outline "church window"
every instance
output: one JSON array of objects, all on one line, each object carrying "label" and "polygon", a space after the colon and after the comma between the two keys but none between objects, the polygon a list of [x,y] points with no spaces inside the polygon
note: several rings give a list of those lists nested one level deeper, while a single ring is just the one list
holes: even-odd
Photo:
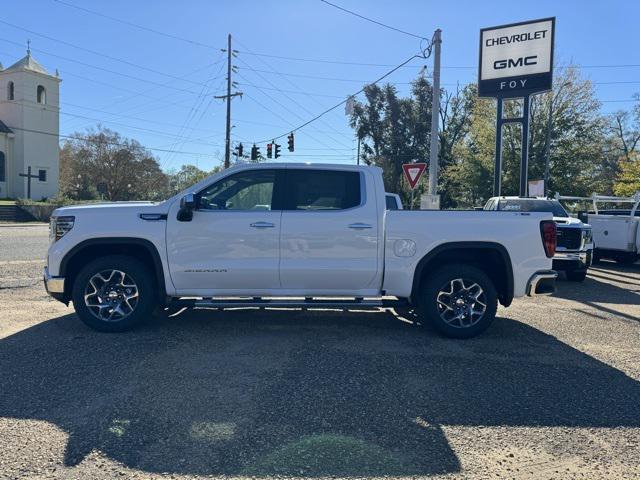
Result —
[{"label": "church window", "polygon": [[44,169],[39,169],[38,172],[38,180],[41,182],[46,182],[47,180],[47,171]]},{"label": "church window", "polygon": [[14,82],[9,82],[7,86],[7,99],[10,100],[14,100]]},{"label": "church window", "polygon": [[6,180],[6,163],[5,156],[4,152],[0,152],[0,182],[5,182]]},{"label": "church window", "polygon": [[41,85],[38,85],[37,90],[37,103],[42,104],[46,104],[46,92],[45,88]]}]

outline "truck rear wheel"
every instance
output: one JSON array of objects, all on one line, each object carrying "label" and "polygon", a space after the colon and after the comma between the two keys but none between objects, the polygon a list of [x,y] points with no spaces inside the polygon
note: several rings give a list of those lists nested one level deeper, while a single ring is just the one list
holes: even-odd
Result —
[{"label": "truck rear wheel", "polygon": [[420,301],[421,316],[439,332],[444,335],[453,338],[469,338],[477,335],[486,330],[495,318],[497,307],[497,293],[492,281],[482,270],[472,266],[461,264],[454,264],[440,268],[428,276],[423,284]]},{"label": "truck rear wheel", "polygon": [[75,278],[72,289],[72,300],[77,314],[84,323],[93,329],[104,332],[121,332],[131,329],[150,316],[155,306],[155,299],[154,284],[151,273],[147,267],[135,258],[124,255],[109,255],[92,261],[83,268]]}]

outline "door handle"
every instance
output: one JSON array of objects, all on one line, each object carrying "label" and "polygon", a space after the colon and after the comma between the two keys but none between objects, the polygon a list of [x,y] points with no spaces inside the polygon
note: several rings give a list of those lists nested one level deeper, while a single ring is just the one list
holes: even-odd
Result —
[{"label": "door handle", "polygon": [[357,222],[359,223],[354,223],[349,225],[348,227],[352,229],[370,229],[374,227],[370,224],[363,223]]},{"label": "door handle", "polygon": [[272,223],[268,222],[264,222],[260,221],[262,222],[255,222],[250,224],[250,227],[255,228],[260,228],[258,229],[267,228],[272,228],[276,226]]}]

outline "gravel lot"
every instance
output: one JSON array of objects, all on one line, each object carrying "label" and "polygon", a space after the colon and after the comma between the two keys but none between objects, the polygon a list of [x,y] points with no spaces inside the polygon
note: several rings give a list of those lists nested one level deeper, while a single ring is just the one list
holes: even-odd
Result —
[{"label": "gravel lot", "polygon": [[0,478],[57,479],[259,477],[273,476],[312,477],[563,478],[640,478],[640,265],[623,268],[610,263],[595,267],[583,285],[561,282],[556,296],[514,301],[512,308],[499,310],[499,317],[487,333],[469,341],[446,340],[389,312],[288,311],[278,310],[193,311],[154,320],[133,333],[110,335],[90,331],[74,317],[72,309],[48,298],[39,280],[47,241],[45,227],[0,227]]}]

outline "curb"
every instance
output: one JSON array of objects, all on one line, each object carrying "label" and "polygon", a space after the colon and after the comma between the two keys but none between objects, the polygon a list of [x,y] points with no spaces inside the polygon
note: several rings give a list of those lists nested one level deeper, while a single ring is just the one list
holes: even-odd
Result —
[{"label": "curb", "polygon": [[50,225],[48,223],[40,222],[29,222],[19,223],[21,222],[4,223],[0,222],[0,228],[7,227],[33,227],[46,226]]}]

